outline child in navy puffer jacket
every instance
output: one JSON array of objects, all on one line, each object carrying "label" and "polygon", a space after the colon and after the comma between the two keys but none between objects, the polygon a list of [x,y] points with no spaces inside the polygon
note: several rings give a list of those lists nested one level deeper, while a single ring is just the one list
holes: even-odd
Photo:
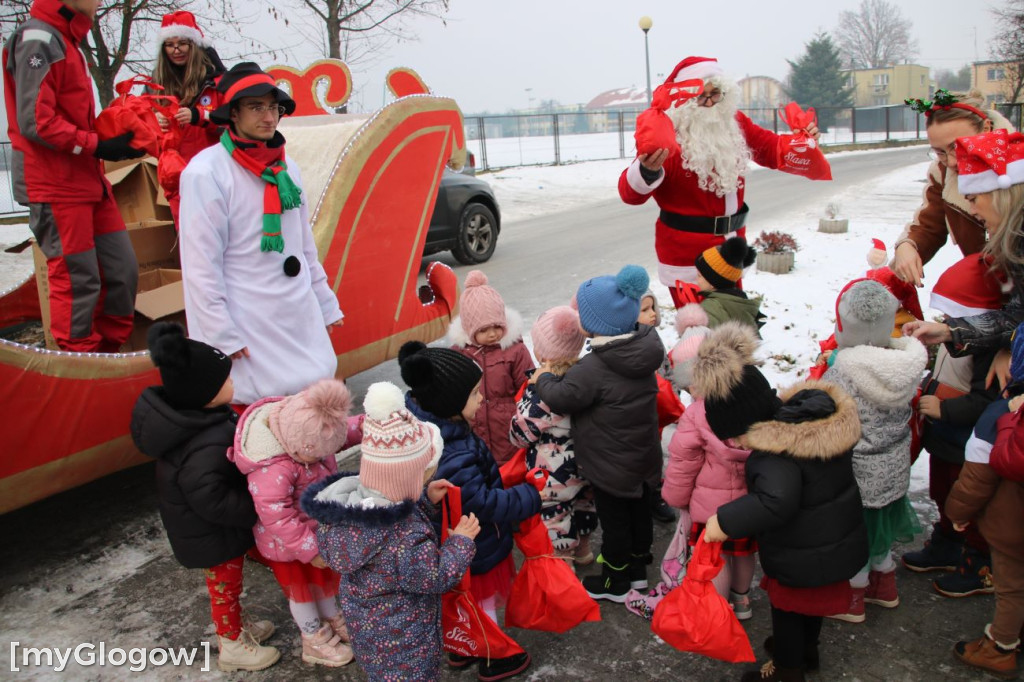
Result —
[{"label": "child in navy puffer jacket", "polygon": [[[318,523],[317,538],[321,555],[341,576],[340,598],[344,612],[349,614],[353,651],[370,680],[439,680],[441,675],[441,596],[457,583],[472,561],[479,524],[474,515],[463,518],[442,545],[431,522],[449,484],[443,480],[432,481],[424,493],[424,481],[434,473],[443,448],[439,430],[432,424],[420,422],[406,409],[403,394],[394,384],[384,382],[371,385],[366,393],[361,461],[359,475],[339,474],[311,486],[303,495],[302,508]],[[403,637],[394,637],[395,628],[402,630]]]},{"label": "child in navy puffer jacket", "polygon": [[[465,513],[475,513],[482,526],[476,540],[476,554],[471,566],[471,591],[481,609],[496,621],[496,609],[506,601],[515,575],[515,564],[511,554],[515,524],[540,512],[541,502],[539,491],[546,484],[546,476],[527,475],[527,479],[537,483],[524,483],[505,489],[496,463],[485,443],[474,432],[470,426],[483,398],[480,393],[481,369],[474,361],[451,349],[429,348],[417,341],[405,343],[399,354],[402,379],[411,388],[406,397],[406,408],[420,420],[437,426],[445,442],[435,478],[447,480],[461,489],[462,507]],[[479,674],[480,680],[500,680],[522,672],[530,663],[530,656],[525,652],[505,658],[481,660]],[[450,653],[449,665],[462,668],[474,661]]]}]

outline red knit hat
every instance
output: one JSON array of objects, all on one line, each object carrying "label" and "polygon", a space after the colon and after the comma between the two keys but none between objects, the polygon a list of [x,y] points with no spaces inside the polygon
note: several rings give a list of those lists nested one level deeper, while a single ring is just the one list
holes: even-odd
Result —
[{"label": "red knit hat", "polygon": [[1024,134],[999,129],[994,131],[973,136],[958,138],[956,142],[957,152],[958,186],[960,193],[964,195],[986,193],[1024,182]]},{"label": "red knit hat", "polygon": [[396,502],[408,499],[418,500],[423,491],[425,473],[436,467],[443,450],[443,441],[437,426],[419,420],[406,409],[404,395],[398,387],[388,382],[377,382],[368,388],[364,402],[366,417],[362,425],[363,433],[359,477],[361,484]]},{"label": "red knit hat", "polygon": [[531,336],[534,353],[538,360],[556,362],[574,360],[578,358],[585,341],[585,337],[580,327],[578,312],[568,306],[557,306],[542,313],[531,329]]},{"label": "red knit hat", "polygon": [[472,270],[467,275],[460,303],[461,324],[471,343],[474,343],[474,335],[482,329],[493,326],[497,326],[507,329],[507,324],[504,301],[499,293],[493,288],[488,285],[488,278],[481,270]]},{"label": "red knit hat", "polygon": [[723,76],[724,72],[718,63],[717,59],[697,56],[690,56],[679,62],[665,82],[669,83],[691,79],[697,79],[703,81]]},{"label": "red knit hat", "polygon": [[968,317],[988,311],[1001,309],[1003,302],[1002,284],[982,257],[975,254],[966,257],[951,266],[942,273],[936,282],[931,293],[930,306],[951,317]]},{"label": "red knit hat", "polygon": [[161,27],[158,32],[158,39],[160,43],[172,38],[180,38],[187,39],[201,47],[208,47],[211,43],[206,38],[196,22],[194,15],[190,12],[182,10],[164,15],[161,22]]}]

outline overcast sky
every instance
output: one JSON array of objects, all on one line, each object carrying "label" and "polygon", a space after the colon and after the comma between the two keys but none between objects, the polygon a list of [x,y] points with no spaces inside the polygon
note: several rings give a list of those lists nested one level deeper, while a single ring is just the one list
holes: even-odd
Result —
[{"label": "overcast sky", "polygon": [[[420,39],[381,50],[374,64],[351,64],[360,109],[372,109],[381,106],[383,76],[392,66],[414,67],[436,93],[454,97],[466,113],[501,112],[553,99],[563,104],[585,103],[604,90],[633,85],[645,87],[644,39],[637,22],[645,14],[654,20],[649,36],[652,83],[662,81],[678,61],[691,54],[716,57],[732,76],[767,75],[783,80],[789,71],[786,60],[798,57],[817,30],[833,31],[842,9],[855,9],[861,0],[831,0],[803,3],[772,3],[761,0],[723,0],[701,3],[672,0],[453,0],[444,25],[438,20],[419,19],[412,28]],[[988,8],[1002,4],[983,0],[894,0],[913,25],[912,31],[920,46],[917,62],[935,68],[957,68],[970,61],[990,59],[989,43],[995,31],[995,21]],[[305,56],[294,53],[290,58],[300,60]],[[804,12],[787,9],[803,5]]]}]

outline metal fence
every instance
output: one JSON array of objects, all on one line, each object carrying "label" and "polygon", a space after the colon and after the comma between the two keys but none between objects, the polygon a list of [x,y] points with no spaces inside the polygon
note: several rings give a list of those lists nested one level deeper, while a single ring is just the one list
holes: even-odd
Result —
[{"label": "metal fence", "polygon": [[[633,136],[638,110],[604,111],[580,111],[567,113],[471,116],[465,118],[467,146],[475,155],[478,169],[488,170],[527,165],[561,164],[581,161],[632,157],[634,150]],[[894,140],[921,139],[925,138],[923,117],[902,104],[863,108],[818,108],[817,112],[822,132],[822,143],[826,145],[856,144]],[[743,111],[757,124],[777,133],[790,131],[777,109],[750,109]]]},{"label": "metal fence", "polygon": [[[528,165],[555,165],[585,161],[633,157],[634,151],[633,133],[639,110],[599,111],[581,111],[566,113],[476,116],[465,117],[465,130],[468,149],[475,154],[478,170],[489,170]],[[817,108],[824,146],[924,138],[924,121],[922,116],[902,105],[861,108]],[[27,210],[14,202],[9,170],[11,151],[10,142],[0,142],[0,172],[4,177],[0,184],[0,217],[25,214]],[[776,109],[751,109],[744,112],[756,123],[777,133],[790,130]],[[1019,129],[1022,104],[999,105]]]}]

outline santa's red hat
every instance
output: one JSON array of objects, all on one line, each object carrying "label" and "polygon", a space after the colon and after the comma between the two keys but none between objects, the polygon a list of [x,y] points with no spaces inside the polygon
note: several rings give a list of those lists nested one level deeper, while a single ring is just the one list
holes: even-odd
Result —
[{"label": "santa's red hat", "polygon": [[697,79],[705,81],[723,76],[724,72],[718,63],[717,59],[697,56],[690,56],[678,63],[665,82],[669,83],[692,79]]},{"label": "santa's red hat", "polygon": [[182,10],[173,12],[163,16],[158,35],[158,39],[160,43],[172,38],[188,39],[193,43],[201,47],[208,47],[210,44],[197,24],[194,15],[190,12]]},{"label": "santa's red hat", "polygon": [[1024,182],[1024,134],[999,129],[991,132],[957,139],[956,144],[957,149],[958,187],[961,194],[977,194],[990,192]]},{"label": "santa's red hat", "polygon": [[930,301],[931,307],[951,317],[967,317],[1002,308],[1003,302],[1002,284],[995,274],[990,271],[988,263],[979,255],[975,254],[966,257],[951,266],[942,273],[933,288]]}]

